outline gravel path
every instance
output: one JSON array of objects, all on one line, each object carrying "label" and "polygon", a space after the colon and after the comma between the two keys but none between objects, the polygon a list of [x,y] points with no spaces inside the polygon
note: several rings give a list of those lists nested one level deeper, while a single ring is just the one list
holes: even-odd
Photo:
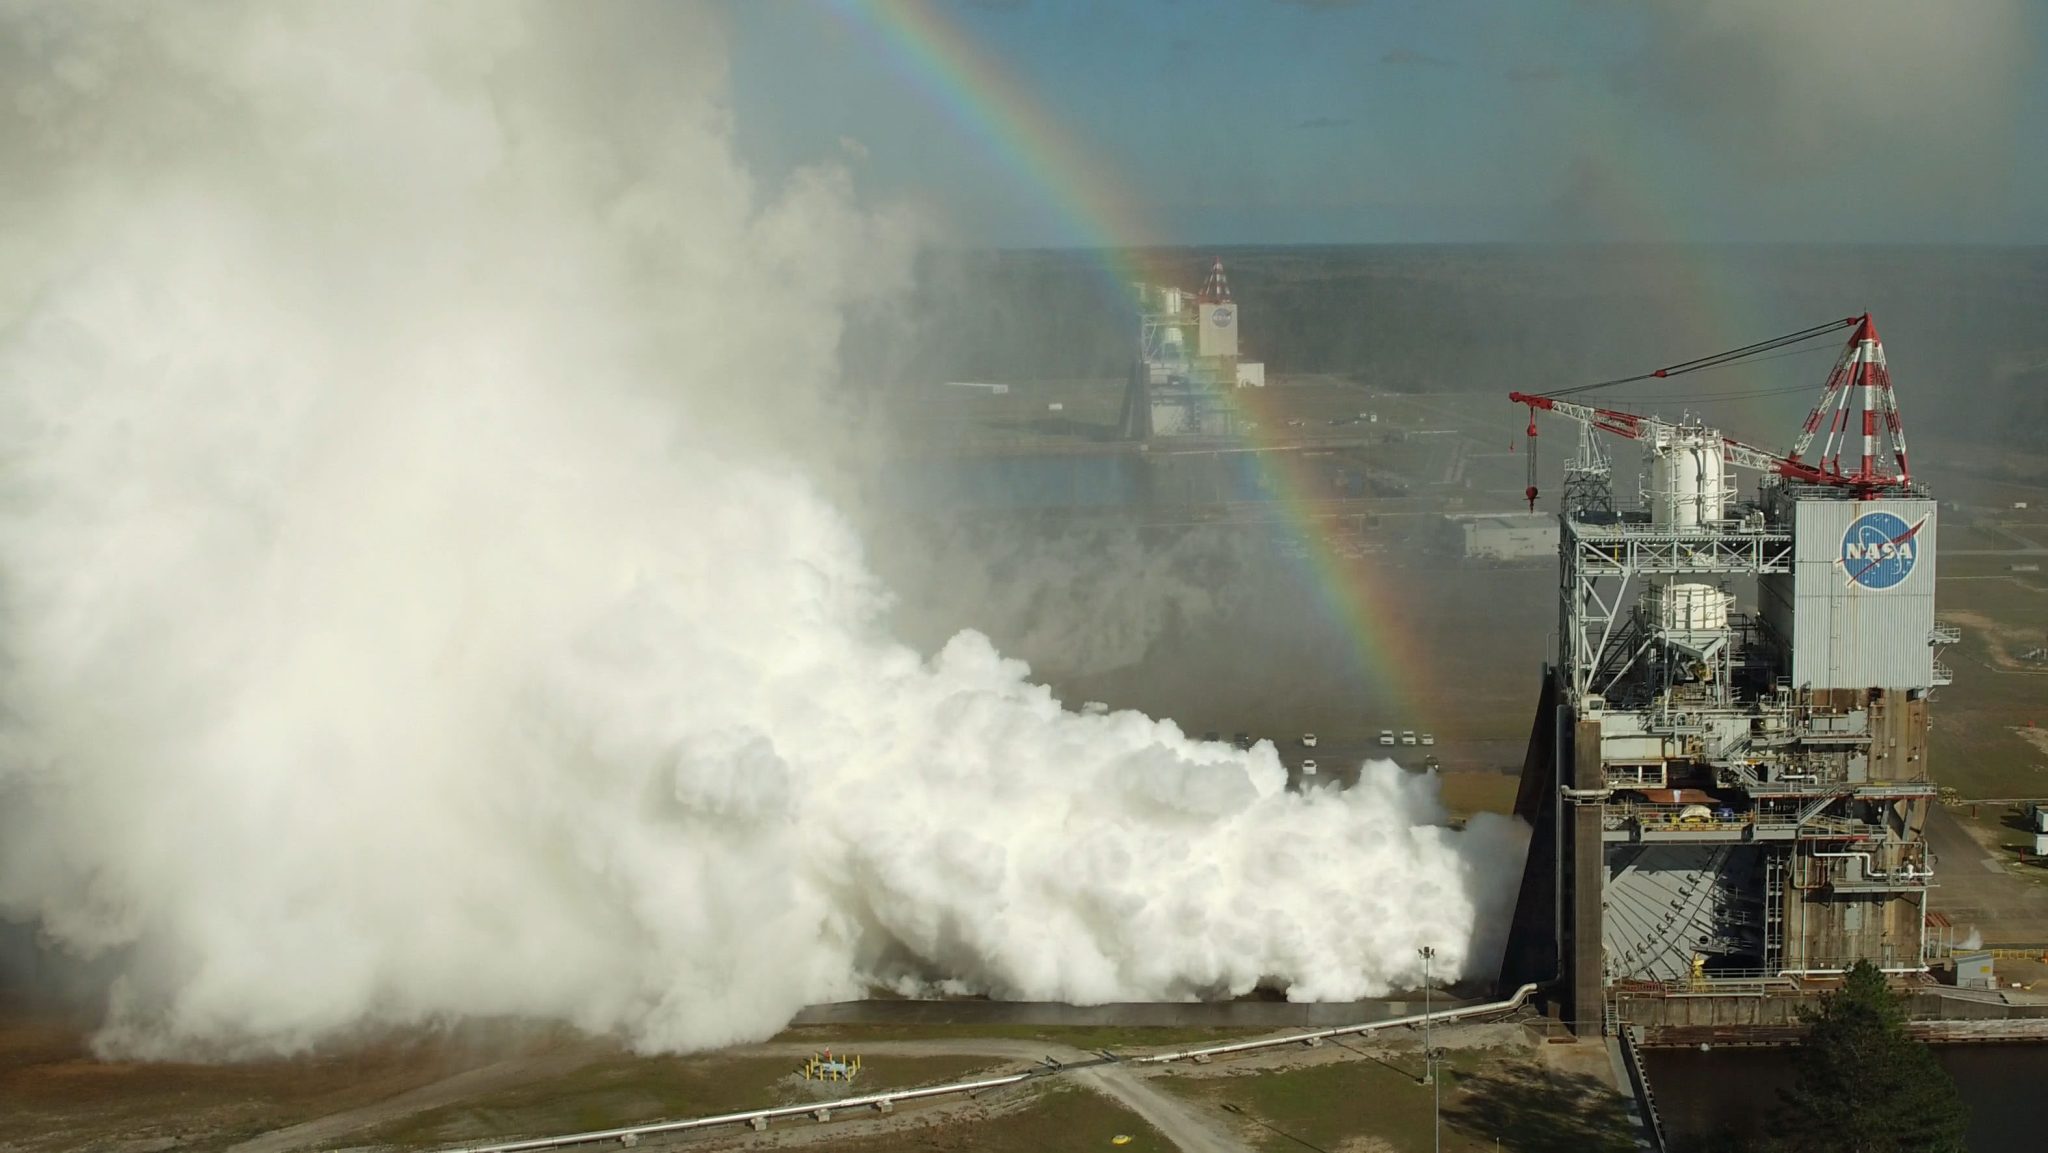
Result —
[{"label": "gravel path", "polygon": [[226,1153],[284,1153],[305,1148],[330,1146],[347,1135],[507,1087],[563,1076],[612,1051],[604,1046],[593,1044],[565,1050],[516,1058],[469,1070],[374,1103],[270,1132],[229,1147]]}]

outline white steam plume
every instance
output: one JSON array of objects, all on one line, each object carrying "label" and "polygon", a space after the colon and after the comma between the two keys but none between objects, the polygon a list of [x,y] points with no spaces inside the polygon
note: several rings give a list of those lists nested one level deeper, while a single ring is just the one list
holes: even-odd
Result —
[{"label": "white steam plume", "polygon": [[0,914],[34,921],[62,948],[117,965],[103,1047],[146,1055],[292,1051],[359,1027],[466,1014],[545,1015],[667,1049],[761,1037],[805,1002],[857,994],[865,982],[949,980],[1006,997],[1093,1000],[1237,993],[1274,980],[1300,998],[1357,998],[1417,979],[1416,945],[1435,944],[1440,976],[1484,974],[1496,959],[1519,846],[1508,821],[1451,833],[1426,782],[1381,765],[1348,794],[1288,795],[1276,756],[1189,741],[1167,721],[1071,715],[971,632],[927,660],[881,633],[886,600],[844,518],[799,468],[802,429],[829,424],[839,318],[903,286],[909,230],[855,206],[843,176],[821,170],[771,194],[752,187],[728,150],[717,30],[695,9],[485,4],[0,8],[0,140],[12,184],[0,223],[0,732]]},{"label": "white steam plume", "polygon": [[907,542],[902,556],[877,556],[877,564],[901,599],[892,618],[912,636],[968,621],[1038,668],[1068,675],[1095,675],[1140,664],[1173,627],[1214,626],[1241,598],[1244,572],[1253,559],[1244,532],[1204,525],[1156,537],[1129,525],[1073,525],[1056,534],[1025,525],[950,523],[921,525],[921,531],[863,533],[873,547],[895,538]]}]

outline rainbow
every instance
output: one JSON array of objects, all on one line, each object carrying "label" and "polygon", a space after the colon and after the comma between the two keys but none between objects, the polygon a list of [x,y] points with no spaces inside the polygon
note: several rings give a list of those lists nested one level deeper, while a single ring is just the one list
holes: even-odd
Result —
[{"label": "rainbow", "polygon": [[[1141,264],[1145,251],[1163,246],[1161,237],[1104,163],[1073,137],[1014,75],[944,13],[925,0],[830,0],[828,7],[857,39],[890,63],[898,75],[1057,213],[1078,248],[1085,248],[1118,297],[1130,294],[1132,283],[1148,279]],[[1277,437],[1285,423],[1263,417],[1251,390],[1241,390],[1239,428],[1249,427],[1242,448],[1249,451],[1289,530],[1304,550],[1326,609],[1343,624],[1351,640],[1358,670],[1387,716],[1424,727],[1435,727],[1424,703],[1439,698],[1441,686],[1430,685],[1426,646],[1371,564],[1340,555],[1319,523],[1313,478],[1300,454]]]},{"label": "rainbow", "polygon": [[1094,253],[1120,294],[1128,294],[1137,269],[1135,257],[1142,250],[1161,246],[1161,238],[1142,213],[1140,203],[1111,176],[1111,170],[1059,124],[1016,76],[946,15],[926,0],[828,0],[827,6],[856,37],[892,66],[900,79],[948,117],[964,135],[976,141],[1023,186],[1040,190],[1043,203],[1057,213],[1074,246]]}]

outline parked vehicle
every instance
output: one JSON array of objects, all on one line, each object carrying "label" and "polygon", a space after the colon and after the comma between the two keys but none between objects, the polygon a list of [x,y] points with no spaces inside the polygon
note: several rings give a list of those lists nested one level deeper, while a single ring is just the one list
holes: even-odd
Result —
[{"label": "parked vehicle", "polygon": [[1393,729],[1381,730],[1379,742],[1382,746],[1391,746],[1397,743]]},{"label": "parked vehicle", "polygon": [[1234,744],[1241,750],[1249,750],[1253,743],[1253,738],[1247,732],[1239,732],[1234,735]]},{"label": "parked vehicle", "polygon": [[1318,774],[1318,766],[1316,760],[1312,759],[1305,759],[1302,763],[1302,773],[1306,776],[1313,776]]},{"label": "parked vehicle", "polygon": [[1310,732],[1303,735],[1300,741],[1304,747],[1311,748],[1317,747],[1318,740],[1316,734]]},{"label": "parked vehicle", "polygon": [[1412,730],[1408,730],[1403,732],[1401,739],[1401,744],[1405,746],[1414,746],[1418,743],[1417,734]]},{"label": "parked vehicle", "polygon": [[1419,743],[1423,746],[1432,746],[1436,743],[1433,733],[1426,732],[1421,734]]}]

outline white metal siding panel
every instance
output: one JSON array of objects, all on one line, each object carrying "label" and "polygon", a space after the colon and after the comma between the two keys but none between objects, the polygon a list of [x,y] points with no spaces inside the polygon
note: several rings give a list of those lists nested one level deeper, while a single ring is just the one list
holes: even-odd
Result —
[{"label": "white metal siding panel", "polygon": [[1201,303],[1198,333],[1198,354],[1205,357],[1235,357],[1238,353],[1238,330],[1239,310],[1233,302]]},{"label": "white metal siding panel", "polygon": [[[1932,685],[1932,650],[1928,642],[1934,619],[1936,504],[1930,500],[1821,500],[1799,501],[1795,516],[1795,561],[1792,641],[1794,646],[1793,682],[1817,688],[1924,688]],[[1889,513],[1917,531],[1910,540],[1915,552],[1903,578],[1889,587],[1875,588],[1851,580],[1842,559],[1844,537],[1852,524],[1872,513]],[[1764,594],[1768,618],[1772,593]]]}]

